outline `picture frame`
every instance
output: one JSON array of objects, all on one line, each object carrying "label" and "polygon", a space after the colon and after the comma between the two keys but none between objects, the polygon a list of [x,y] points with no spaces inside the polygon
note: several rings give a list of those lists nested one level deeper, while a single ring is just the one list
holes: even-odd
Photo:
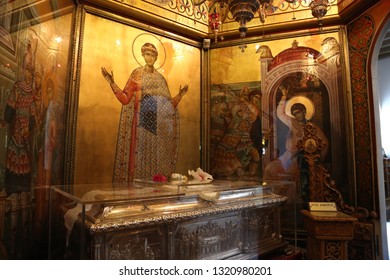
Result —
[{"label": "picture frame", "polygon": [[183,86],[188,85],[188,93],[183,97],[178,106],[180,120],[178,150],[174,171],[185,175],[188,169],[195,169],[201,165],[201,127],[201,108],[202,104],[201,77],[202,52],[199,43],[174,35],[168,35],[161,30],[148,28],[140,23],[89,7],[84,7],[80,13],[76,28],[81,31],[74,44],[79,46],[73,56],[74,66],[72,74],[74,82],[73,93],[69,101],[69,121],[66,152],[68,156],[65,176],[64,180],[66,184],[81,184],[108,182],[112,182],[119,120],[121,113],[121,107],[112,90],[102,74],[102,67],[106,68],[109,73],[113,72],[118,87],[124,87],[132,71],[143,63],[141,47],[144,42],[151,42],[159,48],[158,58],[155,67],[166,79],[168,87],[173,97]]}]

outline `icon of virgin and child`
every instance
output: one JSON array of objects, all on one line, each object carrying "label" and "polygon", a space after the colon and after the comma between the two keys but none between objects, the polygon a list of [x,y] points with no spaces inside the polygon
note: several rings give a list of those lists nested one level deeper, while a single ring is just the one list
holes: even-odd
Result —
[{"label": "icon of virgin and child", "polygon": [[115,81],[113,71],[109,72],[105,67],[101,68],[102,74],[109,84],[118,101],[122,104],[122,108],[119,123],[113,175],[113,183],[130,182],[135,179],[151,180],[157,174],[162,174],[169,177],[174,171],[178,152],[179,140],[179,121],[178,106],[182,98],[188,92],[188,85],[180,86],[177,95],[171,97],[167,82],[163,75],[159,72],[155,65],[159,55],[159,51],[153,43],[145,42],[140,49],[142,56],[145,64],[133,70],[124,87],[120,88]]}]

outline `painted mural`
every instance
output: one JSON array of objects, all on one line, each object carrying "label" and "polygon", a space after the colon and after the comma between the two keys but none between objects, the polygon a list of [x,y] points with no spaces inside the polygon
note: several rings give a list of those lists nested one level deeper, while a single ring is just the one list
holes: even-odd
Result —
[{"label": "painted mural", "polygon": [[[162,175],[167,178],[173,173],[187,174],[188,171],[200,166],[200,86],[200,50],[192,46],[121,23],[106,19],[87,13],[85,20],[84,41],[82,57],[83,65],[80,76],[80,89],[77,124],[75,167],[74,183],[124,183],[133,179],[152,180],[155,175]],[[101,30],[98,35],[95,31],[96,27]]]},{"label": "painted mural", "polygon": [[213,92],[211,96],[210,143],[211,172],[216,178],[227,177],[253,177],[258,175],[261,170],[261,166],[260,157],[262,153],[261,124],[261,93],[259,89],[260,84],[256,82],[251,83],[223,85],[221,84],[213,86]]},{"label": "painted mural", "polygon": [[[254,52],[233,55],[238,51],[233,47],[221,50],[212,50],[212,62],[215,56],[221,56],[212,64],[211,113],[211,126],[212,146],[216,146],[225,135],[231,122],[239,111],[236,105],[251,101],[253,106],[249,105],[252,118],[258,118],[262,121],[250,121],[246,124],[253,129],[262,130],[248,142],[259,152],[260,156],[252,156],[261,160],[261,167],[257,173],[243,173],[239,170],[230,172],[229,168],[217,167],[222,164],[212,153],[212,166],[217,174],[241,176],[245,175],[254,176],[263,176],[267,169],[266,176],[281,179],[291,179],[288,170],[287,161],[295,157],[295,152],[290,149],[297,140],[294,130],[296,117],[291,110],[295,103],[301,104],[303,113],[302,122],[312,121],[321,131],[321,135],[327,143],[327,149],[323,156],[323,161],[327,163],[330,168],[333,163],[332,158],[332,139],[335,133],[339,132],[341,124],[337,124],[332,116],[333,107],[345,111],[342,98],[338,92],[342,91],[340,57],[340,49],[338,39],[338,34],[320,34],[317,39],[310,36],[301,38],[280,40],[249,46],[249,51],[252,47]],[[282,168],[279,172],[270,174],[267,165],[276,159],[280,159]],[[274,47],[276,51],[281,50],[273,57]],[[284,50],[279,47],[285,44],[287,45]],[[300,46],[303,42],[308,46]]]},{"label": "painted mural", "polygon": [[188,91],[188,85],[181,87],[177,95],[172,98],[164,76],[160,74],[154,66],[159,54],[156,47],[153,43],[147,42],[142,45],[140,50],[145,63],[134,70],[131,74],[123,91],[115,84],[113,72],[109,73],[103,66],[102,74],[109,83],[115,95],[122,105],[115,158],[113,177],[113,182],[132,182],[135,178],[149,180],[159,173],[167,177],[175,172],[179,137],[179,117],[177,108],[182,98]]},{"label": "painted mural", "polygon": [[[48,234],[43,228],[47,225],[47,212],[48,198],[44,187],[61,182],[63,171],[64,127],[64,106],[66,95],[68,60],[72,4],[68,1],[62,2],[61,7],[68,10],[53,17],[51,8],[48,3],[40,5],[33,3],[26,5],[25,1],[6,1],[0,5],[1,10],[6,12],[7,16],[1,17],[0,24],[0,110],[2,114],[1,121],[0,136],[2,144],[0,151],[1,159],[0,194],[6,197],[0,213],[0,238],[3,242],[1,248],[1,257],[15,259],[26,258],[32,251],[40,246],[39,242],[34,243],[38,236]],[[36,219],[37,223],[32,227],[31,218]]]},{"label": "painted mural", "polygon": [[[212,50],[210,139],[211,143],[210,164],[211,173],[217,178],[236,178],[291,181],[295,182],[295,188],[284,192],[288,196],[291,203],[299,205],[300,210],[308,201],[308,175],[307,165],[296,143],[303,138],[303,128],[307,122],[311,122],[325,145],[319,160],[330,171],[343,188],[348,188],[349,181],[345,153],[347,149],[346,130],[341,128],[346,126],[346,119],[339,119],[339,115],[346,115],[346,99],[342,76],[340,38],[338,32],[282,39],[248,45],[247,50],[242,54],[237,46]],[[289,221],[295,221],[290,216]]]}]

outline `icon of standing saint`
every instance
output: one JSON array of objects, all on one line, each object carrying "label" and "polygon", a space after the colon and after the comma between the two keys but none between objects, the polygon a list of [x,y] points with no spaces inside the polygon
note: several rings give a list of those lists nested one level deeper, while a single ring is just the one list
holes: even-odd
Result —
[{"label": "icon of standing saint", "polygon": [[[109,82],[111,88],[117,99],[122,105],[116,148],[113,178],[113,182],[118,183],[129,182],[135,179],[151,180],[154,175],[159,174],[169,176],[174,172],[178,153],[179,135],[179,121],[178,106],[182,98],[188,92],[188,85],[179,88],[178,94],[172,98],[165,78],[157,69],[155,65],[159,57],[158,46],[164,51],[161,41],[157,40],[158,45],[148,42],[144,43],[140,50],[133,49],[133,51],[140,51],[144,60],[144,64],[134,70],[131,74],[123,90],[115,83],[113,71],[109,72],[103,66],[101,69],[103,77]],[[156,39],[153,35],[148,37]],[[139,35],[135,40],[139,39]]]}]

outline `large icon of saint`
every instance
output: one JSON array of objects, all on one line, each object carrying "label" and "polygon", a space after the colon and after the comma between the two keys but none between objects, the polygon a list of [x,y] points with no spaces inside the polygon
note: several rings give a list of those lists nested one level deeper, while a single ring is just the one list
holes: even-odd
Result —
[{"label": "large icon of saint", "polygon": [[159,53],[155,45],[148,42],[142,45],[141,51],[145,64],[135,69],[131,74],[124,88],[120,89],[115,82],[113,72],[109,73],[103,66],[101,70],[104,77],[109,83],[114,94],[122,106],[118,133],[113,176],[113,182],[128,182],[134,179],[142,179],[149,180],[158,173],[169,177],[174,171],[177,157],[179,140],[179,117],[177,107],[181,99],[188,92],[188,86],[180,87],[177,95],[172,98],[166,80],[163,75],[158,72],[155,66]]}]

